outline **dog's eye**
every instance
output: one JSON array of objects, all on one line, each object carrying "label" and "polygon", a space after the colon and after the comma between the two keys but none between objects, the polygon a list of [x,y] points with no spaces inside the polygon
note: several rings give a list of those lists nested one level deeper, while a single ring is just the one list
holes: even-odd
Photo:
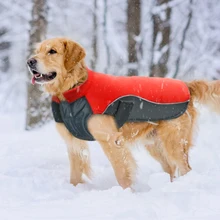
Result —
[{"label": "dog's eye", "polygon": [[47,53],[50,54],[56,54],[58,52],[52,49]]}]

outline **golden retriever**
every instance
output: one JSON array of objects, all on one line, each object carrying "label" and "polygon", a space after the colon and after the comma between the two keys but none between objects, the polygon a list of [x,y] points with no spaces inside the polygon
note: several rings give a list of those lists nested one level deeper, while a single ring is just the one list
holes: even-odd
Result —
[{"label": "golden retriever", "polygon": [[[191,170],[188,160],[188,154],[189,150],[192,146],[192,139],[197,113],[194,102],[197,102],[206,105],[215,111],[220,112],[220,81],[214,81],[210,82],[202,81],[193,81],[186,84],[189,89],[191,97],[186,112],[176,119],[157,121],[157,123],[141,122],[137,122],[133,123],[129,122],[125,123],[119,130],[116,125],[113,116],[107,115],[95,115],[90,118],[88,122],[88,128],[94,139],[98,141],[107,157],[111,163],[115,173],[118,183],[124,188],[131,187],[134,179],[137,166],[128,146],[135,141],[140,140],[149,152],[161,165],[164,171],[170,174],[171,182],[175,175],[177,169],[180,175],[184,175]],[[70,39],[62,38],[56,38],[43,41],[37,47],[35,54],[27,61],[29,69],[33,76],[32,81],[43,84],[46,91],[53,96],[57,97],[62,101],[66,101],[63,93],[84,83],[87,79],[87,67],[84,60],[86,54],[84,49],[78,44]],[[89,153],[86,141],[78,139],[70,133],[63,123],[55,123],[58,131],[65,141],[67,146],[70,164],[70,182],[74,185],[84,182],[82,175],[91,176]]]}]

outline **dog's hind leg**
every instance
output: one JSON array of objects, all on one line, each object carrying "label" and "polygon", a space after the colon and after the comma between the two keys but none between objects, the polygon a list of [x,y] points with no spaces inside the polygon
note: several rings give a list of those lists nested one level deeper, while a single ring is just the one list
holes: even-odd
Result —
[{"label": "dog's hind leg", "polygon": [[191,129],[192,127],[190,123],[188,123],[186,116],[182,116],[182,120],[178,119],[174,119],[170,121],[165,122],[160,126],[162,127],[158,127],[158,137],[161,142],[161,147],[163,148],[164,154],[169,164],[175,164],[179,171],[179,175],[184,175],[190,171],[191,169],[188,159],[188,151],[191,145],[191,139],[189,139],[189,134],[191,134]]},{"label": "dog's hind leg", "polygon": [[166,155],[163,148],[161,147],[161,143],[157,141],[154,142],[149,144],[149,143],[150,142],[146,141],[145,147],[152,157],[160,163],[164,171],[170,175],[170,181],[172,182],[175,177],[176,166],[168,161],[166,157]]}]

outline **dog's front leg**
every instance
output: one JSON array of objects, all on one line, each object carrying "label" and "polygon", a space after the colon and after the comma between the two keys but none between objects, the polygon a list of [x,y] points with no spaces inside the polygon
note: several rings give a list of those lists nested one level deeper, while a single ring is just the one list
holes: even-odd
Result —
[{"label": "dog's front leg", "polygon": [[134,159],[131,153],[125,143],[122,133],[118,131],[118,130],[113,117],[105,115],[94,115],[89,119],[88,124],[88,128],[90,132],[93,136],[99,142],[112,165],[118,182],[123,188],[127,188],[131,186],[133,182],[136,168],[136,164]]},{"label": "dog's front leg", "polygon": [[101,141],[99,142],[103,149],[106,155],[111,163],[114,170],[115,175],[120,186],[125,189],[132,186],[134,179],[136,167],[136,163],[131,153],[128,148],[124,145],[123,147],[119,148],[117,147],[115,143]]},{"label": "dog's front leg", "polygon": [[67,146],[68,153],[70,165],[70,183],[74,185],[75,186],[79,183],[83,183],[84,181],[82,177],[83,172],[89,179],[91,174],[90,165],[89,152],[87,144],[87,142],[76,138],[68,131],[63,123],[57,123],[56,126],[58,131],[65,141]]}]

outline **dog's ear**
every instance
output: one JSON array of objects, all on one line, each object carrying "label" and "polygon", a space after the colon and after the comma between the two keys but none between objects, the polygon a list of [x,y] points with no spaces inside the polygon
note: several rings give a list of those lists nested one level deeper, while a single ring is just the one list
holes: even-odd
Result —
[{"label": "dog's ear", "polygon": [[82,48],[79,44],[68,39],[66,39],[63,41],[64,45],[64,64],[67,71],[71,71],[77,63],[81,61],[85,56],[86,54],[84,48]]}]

